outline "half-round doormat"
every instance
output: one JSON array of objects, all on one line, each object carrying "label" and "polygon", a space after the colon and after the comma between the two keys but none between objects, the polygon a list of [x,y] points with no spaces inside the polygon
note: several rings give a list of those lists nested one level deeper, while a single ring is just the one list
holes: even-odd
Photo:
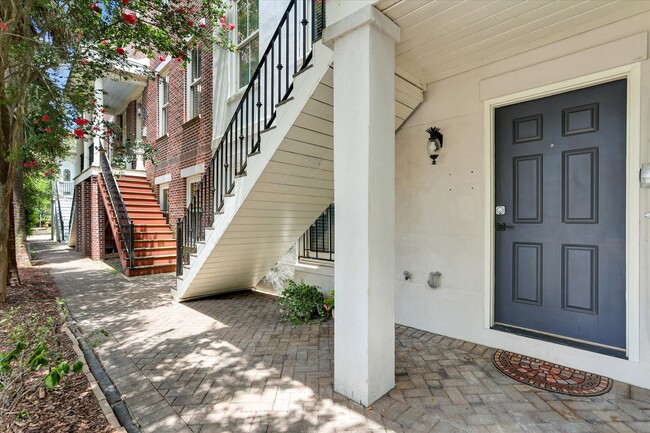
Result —
[{"label": "half-round doormat", "polygon": [[609,378],[547,362],[526,356],[502,350],[497,350],[492,357],[495,367],[508,376],[522,383],[541,389],[553,392],[575,396],[583,396],[588,397],[601,395],[607,393],[611,388],[612,382]]}]

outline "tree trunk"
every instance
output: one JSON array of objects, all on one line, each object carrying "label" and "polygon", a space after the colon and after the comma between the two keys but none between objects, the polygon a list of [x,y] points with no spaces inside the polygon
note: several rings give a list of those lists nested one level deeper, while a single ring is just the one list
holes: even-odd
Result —
[{"label": "tree trunk", "polygon": [[27,242],[26,216],[24,204],[24,173],[22,165],[22,161],[19,161],[18,167],[16,171],[16,175],[13,187],[13,211],[15,234],[15,249],[17,262],[24,266],[29,264],[30,259],[28,251]]},{"label": "tree trunk", "polygon": [[4,182],[0,180],[0,303],[6,302],[6,293],[8,277],[9,261],[9,256],[8,245],[10,228],[11,195],[12,185],[8,182]]},{"label": "tree trunk", "polygon": [[10,221],[9,237],[8,242],[9,261],[8,268],[8,279],[7,284],[13,286],[20,285],[20,278],[18,270],[18,266],[16,256],[16,247],[14,203],[12,199],[10,202],[10,211],[9,215]]}]

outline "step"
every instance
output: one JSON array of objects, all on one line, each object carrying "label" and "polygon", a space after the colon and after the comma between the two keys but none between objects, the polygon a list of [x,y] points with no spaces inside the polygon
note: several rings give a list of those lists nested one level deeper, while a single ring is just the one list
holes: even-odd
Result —
[{"label": "step", "polygon": [[160,210],[160,205],[156,202],[141,202],[134,199],[127,200],[123,200],[130,213],[132,208],[138,210],[136,209],[141,209]]},{"label": "step", "polygon": [[172,247],[176,248],[176,240],[172,238],[162,238],[158,239],[135,239],[135,245],[136,249],[140,248],[163,247]]},{"label": "step", "polygon": [[121,195],[122,194],[146,194],[151,195],[155,197],[155,196],[151,190],[148,186],[144,187],[122,186],[121,184],[119,187]]},{"label": "step", "polygon": [[125,203],[129,202],[136,205],[140,202],[151,203],[157,204],[156,197],[152,194],[140,194],[129,193],[121,195]]},{"label": "step", "polygon": [[176,257],[176,246],[161,246],[163,247],[155,246],[157,247],[135,248],[134,251],[136,258],[164,256],[167,255]]},{"label": "step", "polygon": [[[162,238],[160,239],[135,239],[135,245],[136,249],[143,248],[170,247],[176,247],[176,240],[172,238]],[[120,240],[121,244],[124,241]]]},{"label": "step", "polygon": [[172,238],[172,234],[170,230],[164,231],[153,231],[140,232],[134,232],[135,242],[142,241],[168,240]]},{"label": "step", "polygon": [[137,214],[133,214],[129,211],[129,216],[131,220],[136,226],[141,225],[156,224],[160,224],[167,225],[166,220],[162,216],[152,217],[144,217]]},{"label": "step", "polygon": [[147,178],[143,176],[138,176],[128,175],[129,174],[125,175],[119,176],[118,180],[123,181],[130,181],[147,182]]},{"label": "step", "polygon": [[155,265],[139,266],[133,269],[126,269],[125,274],[129,277],[148,275],[156,274],[161,273],[170,273],[176,271],[176,263],[172,264],[159,264]]},{"label": "step", "polygon": [[136,218],[159,218],[166,219],[161,211],[156,211],[152,209],[144,208],[146,209],[141,209],[137,207],[128,208],[129,216]]},{"label": "step", "polygon": [[171,230],[167,224],[162,224],[147,223],[135,225],[134,230],[136,233],[149,232],[149,231],[160,232],[166,233],[170,235],[172,234]]},{"label": "step", "polygon": [[176,264],[176,255],[167,254],[169,255],[160,255],[140,257],[135,257],[134,261],[135,267],[151,265],[168,264]]}]

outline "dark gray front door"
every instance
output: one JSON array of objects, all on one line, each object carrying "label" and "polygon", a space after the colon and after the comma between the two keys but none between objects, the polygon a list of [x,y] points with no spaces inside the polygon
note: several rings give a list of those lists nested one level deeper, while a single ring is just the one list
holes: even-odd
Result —
[{"label": "dark gray front door", "polygon": [[626,263],[625,259],[626,173],[626,80],[622,80],[496,109],[495,226],[495,324],[515,332],[519,331],[624,356],[626,345]]}]

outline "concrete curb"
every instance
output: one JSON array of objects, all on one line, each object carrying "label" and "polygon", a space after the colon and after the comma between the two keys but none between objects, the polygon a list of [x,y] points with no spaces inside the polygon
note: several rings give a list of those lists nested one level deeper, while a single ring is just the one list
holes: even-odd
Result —
[{"label": "concrete curb", "polygon": [[[116,417],[111,406],[107,400],[105,395],[89,368],[87,362],[84,363],[82,370],[86,377],[107,421],[115,431],[117,433],[127,433],[127,431],[121,424]],[[86,360],[85,356],[79,345],[78,341],[68,326],[64,324],[62,328],[64,332],[72,342],[74,350],[79,359]]]}]

